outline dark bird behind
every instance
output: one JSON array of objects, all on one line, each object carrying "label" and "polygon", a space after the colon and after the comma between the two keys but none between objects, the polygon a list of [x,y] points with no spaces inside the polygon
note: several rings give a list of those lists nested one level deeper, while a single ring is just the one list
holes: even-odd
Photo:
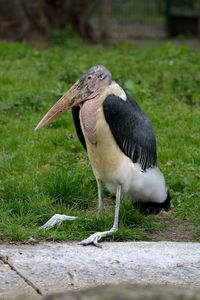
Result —
[{"label": "dark bird behind", "polygon": [[[97,65],[88,70],[61,98],[48,112],[36,127],[36,131],[53,120],[62,113],[71,107],[76,130],[80,141],[87,152],[97,182],[98,190],[99,214],[103,213],[104,209],[103,198],[102,183],[105,183],[109,191],[116,194],[116,203],[114,221],[113,227],[107,231],[94,233],[80,244],[87,245],[91,243],[98,245],[98,241],[103,237],[109,235],[118,230],[118,217],[121,197],[128,199],[143,213],[158,213],[163,209],[166,211],[170,210],[170,197],[165,182],[164,177],[157,165],[156,140],[150,121],[137,104],[112,78],[111,74],[103,65]],[[44,228],[49,227],[44,225]]]}]

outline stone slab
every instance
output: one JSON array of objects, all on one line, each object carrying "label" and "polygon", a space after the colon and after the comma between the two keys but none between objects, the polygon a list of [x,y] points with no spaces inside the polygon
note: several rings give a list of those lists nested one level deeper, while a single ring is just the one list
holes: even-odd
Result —
[{"label": "stone slab", "polygon": [[17,272],[12,271],[9,266],[0,261],[0,298],[1,300],[14,298],[19,296],[23,293],[25,295],[37,295],[37,293],[21,278],[15,273]]},{"label": "stone slab", "polygon": [[45,294],[105,284],[132,283],[143,284],[147,285],[152,284],[158,284],[193,287],[200,287],[200,243],[151,242],[128,242],[124,243],[110,242],[101,243],[102,248],[97,248],[93,246],[84,247],[74,242],[68,242],[64,243],[42,243],[35,245],[17,245],[11,246],[5,245],[1,247],[0,253],[9,257],[9,261],[27,278],[32,282]]}]

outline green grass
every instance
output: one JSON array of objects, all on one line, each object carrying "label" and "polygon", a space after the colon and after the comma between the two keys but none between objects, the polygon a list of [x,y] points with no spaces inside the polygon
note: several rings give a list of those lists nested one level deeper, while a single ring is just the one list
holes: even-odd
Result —
[{"label": "green grass", "polygon": [[[63,115],[47,127],[38,132],[33,131],[35,127],[44,114],[51,106],[87,69],[96,64],[103,64],[113,73],[113,78],[135,97],[152,122],[157,137],[159,164],[165,176],[173,199],[174,215],[187,220],[195,224],[197,236],[196,240],[200,240],[200,107],[200,53],[192,51],[184,47],[177,47],[171,44],[167,44],[161,47],[139,50],[130,45],[122,44],[112,48],[95,47],[87,46],[78,39],[62,40],[57,32],[55,39],[59,45],[46,50],[40,51],[22,43],[11,44],[5,43],[0,43],[0,106],[1,110],[0,123],[1,130],[0,187],[0,241],[26,241],[31,235],[38,239],[63,240],[83,239],[93,232],[108,229],[112,226],[114,206],[114,199],[105,191],[108,200],[105,217],[97,217],[97,187],[87,157],[76,136],[72,139],[68,138],[75,133],[70,112]],[[124,200],[120,210],[120,227],[118,232],[107,240],[135,240],[148,239],[148,229],[155,230],[161,225],[152,218],[140,215],[137,210],[132,208],[131,204]],[[79,216],[76,221],[65,222],[60,226],[48,231],[37,231],[37,228],[49,219],[54,213],[59,213]]]}]

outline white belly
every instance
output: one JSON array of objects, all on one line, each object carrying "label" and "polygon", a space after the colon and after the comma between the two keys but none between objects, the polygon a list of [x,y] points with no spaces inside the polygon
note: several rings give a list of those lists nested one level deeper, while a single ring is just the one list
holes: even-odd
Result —
[{"label": "white belly", "polygon": [[138,201],[147,202],[151,201],[153,202],[162,203],[167,197],[166,189],[164,177],[158,168],[149,169],[145,172],[143,172],[138,163],[134,164],[120,149],[116,143],[111,133],[110,129],[103,116],[102,108],[100,107],[97,112],[96,119],[96,137],[97,143],[93,144],[88,140],[86,134],[85,136],[83,125],[82,128],[86,141],[88,154],[95,177],[102,180],[106,185],[110,192],[115,193],[116,191],[117,184],[121,184],[122,186],[123,197],[134,202]]},{"label": "white belly", "polygon": [[[118,178],[120,178],[120,182],[122,185],[123,197],[132,201],[133,202],[141,201],[142,202],[151,202],[162,203],[167,197],[167,191],[163,175],[157,167],[152,169],[148,169],[146,172],[142,172],[140,167],[138,164],[134,164],[130,161],[127,161],[124,166],[124,170],[122,168],[118,174]],[[115,193],[116,189],[116,183],[106,183],[107,188],[110,192]]]}]

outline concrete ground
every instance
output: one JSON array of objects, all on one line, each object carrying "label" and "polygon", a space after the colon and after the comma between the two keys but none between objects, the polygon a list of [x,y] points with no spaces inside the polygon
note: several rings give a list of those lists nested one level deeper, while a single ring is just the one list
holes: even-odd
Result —
[{"label": "concrete ground", "polygon": [[200,243],[153,242],[128,242],[124,243],[110,242],[101,243],[102,248],[97,248],[93,246],[82,247],[75,242],[49,243],[45,242],[34,245],[23,244],[17,245],[0,245],[0,299],[9,299],[26,295],[35,296],[75,289],[79,289],[85,287],[106,284],[128,283],[151,284],[159,284],[192,287],[200,287]]}]

